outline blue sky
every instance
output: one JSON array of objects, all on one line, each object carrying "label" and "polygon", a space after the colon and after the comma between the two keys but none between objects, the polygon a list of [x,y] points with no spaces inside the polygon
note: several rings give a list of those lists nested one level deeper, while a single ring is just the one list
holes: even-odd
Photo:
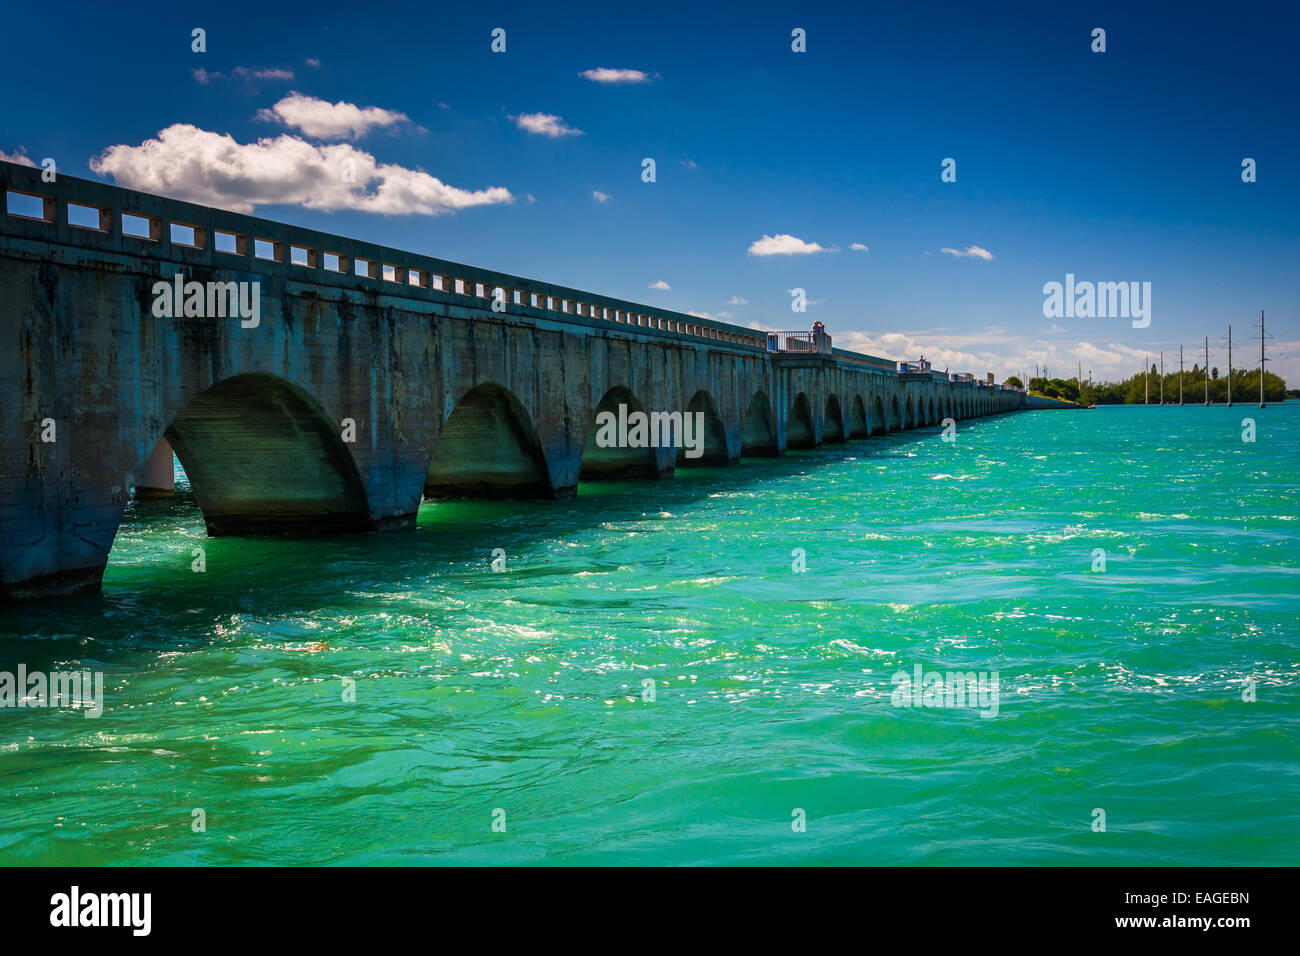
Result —
[{"label": "blue sky", "polygon": [[[755,327],[801,329],[820,318],[839,344],[900,358],[924,351],[939,367],[1011,375],[1045,362],[1053,375],[1125,376],[1139,370],[1144,352],[1194,355],[1208,334],[1215,366],[1227,365],[1221,343],[1229,321],[1243,343],[1261,308],[1267,310],[1275,370],[1300,386],[1300,135],[1297,131],[1296,7],[1096,4],[826,6],[742,4],[704,11],[689,5],[379,5],[336,12],[312,5],[226,4],[189,13],[164,4],[75,5],[10,10],[9,76],[24,79],[0,109],[0,152],[57,161],[60,171],[232,207],[244,205],[267,217]],[[1151,282],[1151,325],[1142,330],[1119,318],[1044,318],[1044,282],[1078,280]],[[318,179],[345,157],[371,157],[383,172],[350,186]],[[597,69],[640,71],[639,82],[601,82]],[[801,287],[811,302],[805,315],[792,313],[790,289]],[[817,245],[822,252],[758,255],[754,251]],[[191,28],[206,29],[206,53],[191,51]],[[941,182],[941,161],[956,159],[957,182]],[[791,51],[792,29],[806,30],[807,53]],[[1106,53],[1091,52],[1093,28],[1106,29]],[[1257,182],[1242,183],[1241,161],[1256,160]],[[495,27],[506,30],[506,53],[490,51]],[[656,182],[641,181],[643,158],[656,160]]]}]

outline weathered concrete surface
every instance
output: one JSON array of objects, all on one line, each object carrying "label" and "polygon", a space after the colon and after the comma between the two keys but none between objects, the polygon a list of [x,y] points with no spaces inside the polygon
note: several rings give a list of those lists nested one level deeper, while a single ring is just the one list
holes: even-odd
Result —
[{"label": "weathered concrete surface", "polygon": [[[27,219],[0,211],[0,324],[8,347],[0,351],[0,596],[13,598],[97,588],[124,507],[164,436],[184,466],[212,534],[361,530],[410,526],[424,495],[567,496],[583,478],[668,477],[679,463],[678,450],[595,448],[593,422],[599,408],[705,412],[705,464],[835,441],[1020,408],[1021,394],[949,382],[944,375],[900,375],[884,360],[837,350],[833,355],[768,353],[764,337],[748,329],[61,175],[57,184],[41,183],[40,171],[0,162],[0,187],[45,198],[46,219]],[[261,322],[250,328],[237,317],[156,317],[154,286],[179,274],[187,281],[260,283]],[[68,202],[99,208],[102,231],[69,225]],[[123,212],[150,219],[152,239],[123,234]],[[193,228],[193,245],[171,241],[171,222]],[[490,307],[495,287],[505,290],[502,312]],[[324,269],[327,253],[338,256],[342,272]],[[234,252],[218,247],[218,233],[231,234]],[[259,239],[274,259],[258,258]]]}]

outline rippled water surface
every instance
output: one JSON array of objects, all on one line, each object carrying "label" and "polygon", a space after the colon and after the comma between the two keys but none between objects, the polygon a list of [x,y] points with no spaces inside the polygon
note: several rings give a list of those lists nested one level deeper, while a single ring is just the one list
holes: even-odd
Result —
[{"label": "rippled water surface", "polygon": [[[0,609],[0,668],[103,670],[105,712],[0,709],[0,863],[56,864],[471,863],[1295,864],[1300,833],[1300,662],[1300,409],[1239,406],[1038,412],[963,423],[954,444],[925,430],[718,468],[679,470],[674,481],[585,485],[570,502],[428,502],[414,531],[315,540],[207,538],[193,498],[131,504],[118,535],[100,596]],[[891,678],[920,664],[926,671],[998,671],[999,711],[893,707]],[[206,573],[191,572],[192,547],[206,547]],[[1258,441],[1240,440],[1245,416],[1257,420]],[[191,832],[194,809],[206,812],[207,832]],[[507,570],[490,570],[494,548],[506,551]],[[356,703],[343,701],[344,678],[356,679]],[[1106,811],[1106,832],[1093,832],[1094,809]]]}]

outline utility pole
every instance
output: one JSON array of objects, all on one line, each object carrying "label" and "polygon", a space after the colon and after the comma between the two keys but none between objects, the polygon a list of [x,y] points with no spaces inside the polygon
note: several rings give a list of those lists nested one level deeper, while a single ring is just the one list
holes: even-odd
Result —
[{"label": "utility pole", "polygon": [[1078,400],[1082,403],[1082,380],[1081,359],[1078,364],[1077,379]]},{"label": "utility pole", "polygon": [[1159,354],[1159,404],[1164,405],[1163,394],[1163,382],[1164,378],[1163,365],[1163,351],[1161,350]]},{"label": "utility pole", "polygon": [[1183,352],[1183,348],[1180,344],[1180,362],[1179,385],[1179,406],[1184,405],[1183,396],[1183,371],[1184,365]]},{"label": "utility pole", "polygon": [[1264,409],[1265,405],[1265,338],[1264,311],[1261,309],[1260,326],[1260,398],[1259,407]]},{"label": "utility pole", "polygon": [[1149,405],[1149,372],[1150,368],[1149,357],[1149,353],[1146,353],[1144,361],[1144,405]]},{"label": "utility pole", "polygon": [[1227,328],[1227,407],[1232,408],[1232,327],[1230,324]]},{"label": "utility pole", "polygon": [[1208,392],[1209,374],[1208,341],[1208,334],[1205,338],[1205,366],[1204,370],[1205,382],[1205,406],[1209,406],[1209,396]]}]

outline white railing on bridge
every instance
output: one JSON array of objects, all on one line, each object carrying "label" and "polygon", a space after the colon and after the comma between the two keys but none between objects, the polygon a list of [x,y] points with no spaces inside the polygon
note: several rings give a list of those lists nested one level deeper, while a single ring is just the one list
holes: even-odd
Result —
[{"label": "white railing on bridge", "polygon": [[831,336],[823,332],[770,331],[768,335],[768,351],[819,354],[829,355],[832,353]]}]

